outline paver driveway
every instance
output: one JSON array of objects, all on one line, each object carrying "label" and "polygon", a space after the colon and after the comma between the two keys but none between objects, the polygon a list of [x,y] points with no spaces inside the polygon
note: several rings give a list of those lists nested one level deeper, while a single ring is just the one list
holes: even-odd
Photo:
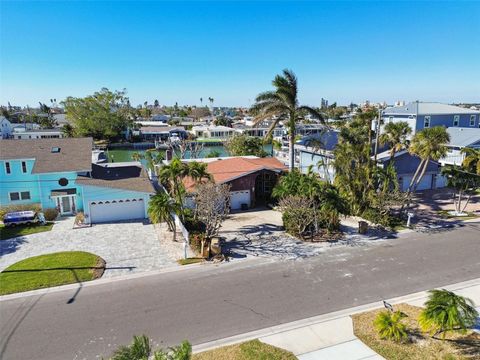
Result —
[{"label": "paver driveway", "polygon": [[73,218],[65,218],[56,223],[51,231],[19,237],[12,239],[0,241],[0,271],[12,264],[28,257],[62,251],[87,251],[98,255],[105,259],[107,268],[103,276],[108,277],[159,269],[169,266],[175,266],[176,262],[164,249],[157,237],[152,224],[145,224],[141,222],[126,222],[107,224],[99,224],[88,228],[72,229],[73,223]]}]

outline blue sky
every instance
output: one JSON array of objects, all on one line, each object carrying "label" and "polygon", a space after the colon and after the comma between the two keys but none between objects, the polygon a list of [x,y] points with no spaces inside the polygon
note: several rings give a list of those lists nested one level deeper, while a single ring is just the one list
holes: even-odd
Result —
[{"label": "blue sky", "polygon": [[159,99],[161,104],[199,104],[199,98],[214,97],[216,105],[249,106],[259,92],[270,89],[271,79],[284,68],[293,68],[299,79],[301,102],[319,106],[321,97],[344,104],[366,100],[377,101],[416,100],[450,102],[459,101],[480,101],[480,2],[343,2],[198,2],[52,2],[0,1],[0,104],[34,105],[52,98],[59,100],[69,96],[84,96],[104,87],[115,89],[126,88],[133,104]]}]

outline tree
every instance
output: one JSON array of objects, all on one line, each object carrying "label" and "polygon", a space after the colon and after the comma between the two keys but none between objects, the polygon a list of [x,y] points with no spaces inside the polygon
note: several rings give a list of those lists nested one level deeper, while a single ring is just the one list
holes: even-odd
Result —
[{"label": "tree", "polygon": [[[470,173],[457,166],[447,166],[442,167],[442,175],[447,178],[447,185],[455,190],[454,199],[455,213],[460,214],[464,212],[469,202],[471,197],[480,186],[480,175]],[[464,203],[463,200],[467,200]]]},{"label": "tree", "polygon": [[159,102],[156,98],[154,101],[154,107],[157,108],[159,107]]},{"label": "tree", "polygon": [[268,155],[263,147],[263,143],[262,139],[257,137],[253,137],[243,134],[239,135],[236,135],[230,138],[226,141],[225,146],[227,150],[231,156],[246,156],[251,155],[260,157],[264,157]]},{"label": "tree", "polygon": [[186,192],[183,181],[186,177],[190,177],[195,183],[202,183],[211,177],[207,170],[207,164],[195,162],[184,163],[180,159],[176,158],[167,165],[162,166],[159,173],[159,178],[161,182],[169,191],[171,196],[175,198],[180,208],[180,215],[183,222],[184,218],[184,197]]},{"label": "tree", "polygon": [[167,350],[161,349],[153,351],[150,340],[145,334],[140,336],[134,336],[132,343],[127,346],[121,346],[115,351],[111,360],[146,360],[150,359],[157,360],[190,360],[192,355],[192,347],[188,341],[184,341],[178,346],[168,348]]},{"label": "tree", "polygon": [[396,342],[400,342],[405,340],[408,338],[407,329],[406,325],[402,321],[407,315],[399,311],[392,312],[386,311],[381,311],[376,317],[374,321],[374,325],[381,339],[385,339],[392,340]]},{"label": "tree", "polygon": [[313,206],[313,200],[305,196],[297,195],[289,195],[280,199],[279,206],[282,212],[282,221],[287,232],[302,239],[305,239],[306,233],[315,221],[315,210]]},{"label": "tree", "polygon": [[75,129],[71,124],[67,123],[63,125],[62,129],[62,133],[64,137],[70,138],[75,137]]},{"label": "tree", "polygon": [[465,157],[462,163],[462,166],[468,171],[480,175],[480,149],[467,148],[463,148],[461,151],[465,154]]},{"label": "tree", "polygon": [[111,140],[119,137],[123,131],[132,125],[132,110],[127,99],[125,90],[113,92],[103,87],[100,91],[83,98],[68,97],[63,103],[67,117],[72,123],[78,136],[90,136],[98,140]]},{"label": "tree", "polygon": [[53,115],[52,108],[43,103],[39,102],[40,115],[37,115],[37,121],[41,128],[45,129],[52,128],[56,126],[56,122]]},{"label": "tree", "polygon": [[218,232],[223,222],[229,214],[230,208],[230,185],[226,184],[216,184],[212,182],[205,182],[197,185],[196,190],[195,202],[196,206],[195,212],[197,217],[205,226],[205,238],[210,239],[218,234]]},{"label": "tree", "polygon": [[176,224],[173,215],[177,213],[179,209],[178,204],[166,193],[162,191],[153,196],[150,200],[148,208],[148,215],[152,223],[166,223],[168,227],[169,231],[173,231],[173,238],[176,242]]},{"label": "tree", "polygon": [[390,163],[393,163],[395,155],[395,153],[400,151],[408,147],[408,141],[407,139],[410,134],[412,130],[407,122],[400,121],[402,122],[390,122],[386,125],[384,129],[384,133],[380,135],[379,140],[382,145],[389,145],[390,149]]},{"label": "tree", "polygon": [[164,154],[155,150],[149,149],[150,150],[146,150],[143,157],[146,160],[147,168],[154,173],[156,173],[156,165],[160,164],[164,158]]},{"label": "tree", "polygon": [[429,290],[429,298],[425,304],[425,308],[419,316],[419,324],[423,330],[431,333],[433,337],[442,334],[442,340],[447,333],[457,331],[461,333],[465,333],[467,329],[472,328],[475,324],[479,314],[475,309],[473,301],[467,298],[457,295],[450,291],[444,289],[438,290]]},{"label": "tree", "polygon": [[144,154],[143,156],[142,154],[138,152],[134,152],[131,156],[131,157],[133,161],[137,161],[137,162],[144,158]]},{"label": "tree", "polygon": [[443,157],[447,154],[447,149],[446,144],[450,141],[450,137],[445,127],[437,126],[435,127],[422,129],[413,136],[409,149],[410,153],[419,157],[421,160],[413,177],[409,186],[408,193],[410,194],[415,191],[425,173],[429,163],[431,160],[436,161]]},{"label": "tree", "polygon": [[232,120],[223,116],[220,116],[216,118],[215,119],[213,123],[217,126],[222,126],[231,127],[232,125]]},{"label": "tree", "polygon": [[256,98],[255,103],[249,111],[255,116],[254,124],[257,125],[263,121],[270,118],[274,118],[272,124],[268,130],[268,136],[272,133],[275,127],[283,120],[289,132],[289,146],[290,170],[294,169],[294,141],[296,126],[300,119],[303,113],[307,113],[324,123],[322,115],[314,108],[307,106],[300,106],[298,100],[298,94],[297,79],[294,73],[290,70],[284,69],[282,75],[277,75],[272,82],[275,90],[261,93]]}]

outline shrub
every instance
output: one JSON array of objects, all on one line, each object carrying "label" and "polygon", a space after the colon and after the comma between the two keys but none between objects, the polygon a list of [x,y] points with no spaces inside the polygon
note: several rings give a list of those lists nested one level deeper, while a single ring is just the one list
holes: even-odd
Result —
[{"label": "shrub", "polygon": [[392,312],[386,311],[381,311],[377,316],[374,321],[374,325],[381,339],[394,340],[392,341],[398,342],[405,341],[408,337],[406,325],[402,323],[402,319],[407,316],[403,312],[399,311]]},{"label": "shrub", "polygon": [[53,221],[57,218],[59,213],[57,209],[55,208],[46,208],[48,209],[44,209],[43,212],[47,221]]},{"label": "shrub", "polygon": [[78,212],[76,215],[75,220],[75,224],[80,225],[80,224],[84,224],[85,220],[85,217],[83,212]]},{"label": "shrub", "polygon": [[189,234],[189,242],[192,249],[198,254],[201,252],[201,248],[202,242],[206,241],[205,240],[205,234],[201,232],[194,232]]},{"label": "shrub", "polygon": [[41,211],[41,205],[37,203],[33,203],[35,204],[27,204],[9,205],[0,207],[0,219],[2,220],[6,213],[20,211],[37,211],[35,212]]},{"label": "shrub", "polygon": [[192,355],[192,347],[188,341],[183,341],[179,346],[171,347],[166,350],[162,349],[155,351],[152,348],[150,339],[145,335],[140,336],[134,336],[133,341],[130,345],[125,346],[121,346],[115,351],[111,360],[144,360],[152,358],[156,360],[190,360]]},{"label": "shrub", "polygon": [[425,304],[425,308],[420,315],[419,322],[422,330],[430,332],[433,336],[441,334],[444,340],[446,333],[456,331],[463,333],[468,329],[474,326],[479,315],[475,308],[472,300],[466,298],[444,289],[440,290],[429,290],[429,298]]},{"label": "shrub", "polygon": [[315,211],[312,207],[312,201],[306,197],[296,196],[287,196],[280,201],[280,206],[283,212],[282,219],[285,230],[292,235],[297,236],[303,239],[306,233],[311,227],[315,218]]}]

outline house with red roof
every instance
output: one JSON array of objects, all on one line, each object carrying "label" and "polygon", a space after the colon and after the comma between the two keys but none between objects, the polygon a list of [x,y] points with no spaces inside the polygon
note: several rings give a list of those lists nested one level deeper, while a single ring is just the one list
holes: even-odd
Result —
[{"label": "house with red roof", "polygon": [[[288,167],[275,158],[260,158],[252,156],[241,157],[221,158],[215,160],[207,159],[207,170],[212,176],[213,181],[218,184],[229,184],[231,197],[231,209],[236,210],[254,207],[265,204],[271,199],[271,195],[273,188],[282,174],[288,171]],[[184,184],[187,191],[195,194],[196,184],[191,178],[186,178]],[[195,161],[202,161],[198,159]]]}]

